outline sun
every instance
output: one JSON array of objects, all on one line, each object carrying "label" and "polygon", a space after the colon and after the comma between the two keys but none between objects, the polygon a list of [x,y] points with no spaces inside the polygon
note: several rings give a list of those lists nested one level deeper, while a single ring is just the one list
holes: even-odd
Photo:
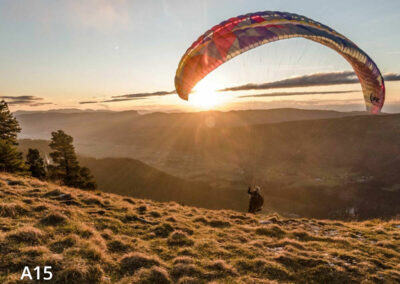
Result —
[{"label": "sun", "polygon": [[221,104],[222,102],[220,94],[217,92],[215,87],[214,87],[210,84],[201,84],[201,81],[194,89],[195,92],[189,95],[189,103],[194,106],[203,109],[211,109],[216,106]]}]

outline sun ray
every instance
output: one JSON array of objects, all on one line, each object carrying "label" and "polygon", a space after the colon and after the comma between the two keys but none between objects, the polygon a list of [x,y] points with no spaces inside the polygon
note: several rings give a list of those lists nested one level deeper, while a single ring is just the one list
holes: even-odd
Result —
[{"label": "sun ray", "polygon": [[216,90],[218,88],[215,88],[212,84],[208,83],[209,84],[203,84],[199,83],[194,90],[195,92],[190,95],[189,98],[189,103],[194,106],[198,108],[205,109],[211,109],[223,103],[221,96]]}]

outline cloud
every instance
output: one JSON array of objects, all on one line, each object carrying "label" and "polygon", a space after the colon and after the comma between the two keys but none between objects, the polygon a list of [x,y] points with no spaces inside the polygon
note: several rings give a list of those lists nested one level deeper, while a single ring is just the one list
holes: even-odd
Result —
[{"label": "cloud", "polygon": [[95,104],[100,102],[97,101],[83,101],[79,102],[79,104]]},{"label": "cloud", "polygon": [[394,73],[388,73],[384,75],[384,80],[387,81],[400,81],[400,74]]},{"label": "cloud", "polygon": [[351,93],[360,92],[357,90],[347,90],[345,91],[326,91],[302,92],[277,92],[261,94],[247,95],[243,95],[238,97],[241,98],[249,98],[266,97],[285,96],[305,95],[309,95],[328,94],[334,94]]},{"label": "cloud", "polygon": [[176,93],[175,91],[156,91],[158,92],[142,93],[137,93],[122,95],[116,96],[111,97],[113,98],[141,98],[155,96],[161,96],[168,95]]},{"label": "cloud", "polygon": [[134,100],[147,99],[145,98],[140,97],[138,98],[114,98],[102,101],[100,102],[104,103],[115,102],[130,101]]},{"label": "cloud", "polygon": [[113,96],[109,99],[101,101],[86,101],[78,102],[81,104],[87,104],[102,103],[119,102],[137,100],[145,99],[149,97],[156,96],[161,96],[168,95],[176,93],[175,91],[156,91],[158,92],[141,93],[137,93],[127,94],[123,95]]},{"label": "cloud", "polygon": [[149,96],[163,95],[157,93],[168,93],[166,92],[157,92],[155,93],[150,93],[132,94],[116,96],[113,96],[109,99],[104,100],[100,101],[82,101],[78,103],[81,104],[93,104],[102,103],[119,102],[136,100],[140,100],[145,99]]},{"label": "cloud", "polygon": [[[249,84],[233,87],[222,89],[218,91],[233,91],[254,90],[269,89],[282,88],[305,87],[318,86],[335,85],[356,83],[360,82],[353,71],[343,71],[339,72],[317,73],[308,75],[304,75],[266,83],[258,84]],[[383,76],[386,81],[400,81],[400,74],[392,73],[387,74]]]},{"label": "cloud", "polygon": [[4,100],[10,105],[19,105],[34,106],[38,106],[51,104],[53,103],[47,102],[43,102],[43,98],[34,96],[0,96],[0,100]]},{"label": "cloud", "polygon": [[40,102],[36,103],[32,103],[28,105],[30,106],[35,107],[37,106],[48,105],[54,105],[53,103],[49,102]]}]

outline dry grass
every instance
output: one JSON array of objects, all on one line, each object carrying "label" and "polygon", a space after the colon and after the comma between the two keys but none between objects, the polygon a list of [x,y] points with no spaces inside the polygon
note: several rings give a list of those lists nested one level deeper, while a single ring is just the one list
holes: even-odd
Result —
[{"label": "dry grass", "polygon": [[174,202],[165,203],[129,198],[98,192],[91,193],[41,182],[32,179],[0,174],[0,283],[18,283],[24,265],[52,265],[54,277],[53,283],[246,283],[400,283],[400,221],[371,220],[362,222],[348,222],[306,219],[290,219],[275,215],[252,215],[226,210],[211,210],[182,206]]},{"label": "dry grass", "polygon": [[141,268],[146,268],[150,267],[154,265],[159,265],[160,261],[158,257],[146,255],[146,254],[136,252],[134,253],[130,253],[126,255],[123,256],[120,261],[120,269],[121,273],[126,274],[133,274],[133,273]]}]

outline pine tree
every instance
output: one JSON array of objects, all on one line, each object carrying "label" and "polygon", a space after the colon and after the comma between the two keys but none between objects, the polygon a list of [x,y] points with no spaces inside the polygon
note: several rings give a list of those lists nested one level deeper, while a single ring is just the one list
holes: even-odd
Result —
[{"label": "pine tree", "polygon": [[3,99],[0,103],[0,170],[10,172],[24,172],[26,169],[26,167],[23,160],[22,153],[18,152],[16,145],[18,145],[17,139],[17,135],[21,130],[18,122],[13,116],[10,111],[6,102]]},{"label": "pine tree", "polygon": [[52,179],[61,180],[65,185],[85,189],[94,189],[97,187],[90,172],[90,170],[84,167],[80,167],[73,144],[73,138],[60,129],[56,132],[51,132],[52,140],[49,145],[52,150],[54,150],[50,155],[54,164],[49,166],[50,175]]},{"label": "pine tree", "polygon": [[34,149],[30,148],[28,149],[27,160],[27,166],[28,166],[32,176],[42,180],[45,180],[47,175],[46,173],[44,161],[42,157],[40,156],[39,151],[38,149]]},{"label": "pine tree", "polygon": [[5,140],[1,139],[0,140],[0,171],[4,171],[13,173],[18,172],[25,172],[26,170],[26,166],[23,160],[23,158],[22,153],[17,150],[16,146],[6,142]]},{"label": "pine tree", "polygon": [[13,145],[18,145],[17,140],[17,135],[21,130],[21,129],[17,120],[16,119],[11,113],[6,102],[4,100],[0,101],[0,139],[5,141]]},{"label": "pine tree", "polygon": [[80,179],[79,184],[81,185],[80,188],[86,189],[93,190],[97,188],[97,185],[95,181],[94,182],[94,178],[90,171],[87,167],[80,167],[80,169],[79,173]]}]

